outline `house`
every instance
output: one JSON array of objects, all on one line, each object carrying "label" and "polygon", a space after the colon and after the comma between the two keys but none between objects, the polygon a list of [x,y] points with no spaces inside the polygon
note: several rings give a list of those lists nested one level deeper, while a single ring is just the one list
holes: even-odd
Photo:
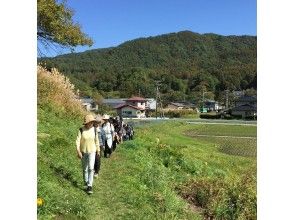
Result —
[{"label": "house", "polygon": [[173,102],[169,103],[167,107],[166,108],[166,109],[175,110],[179,110],[184,109],[185,105],[181,103],[180,103]]},{"label": "house", "polygon": [[83,97],[78,99],[81,101],[83,107],[88,111],[97,111],[98,109],[98,104],[90,97]]},{"label": "house", "polygon": [[187,109],[189,110],[196,109],[196,105],[191,103],[185,102],[172,102],[168,104],[166,108],[168,110],[178,110]]},{"label": "house", "polygon": [[245,95],[245,91],[232,91],[232,93],[234,97],[235,98],[239,98]]},{"label": "house", "polygon": [[231,115],[236,116],[242,116],[242,118],[251,117],[257,117],[257,110],[256,106],[254,106],[249,104],[245,104],[243,105],[235,106],[235,107],[231,109]]},{"label": "house", "polygon": [[151,111],[156,109],[156,100],[153,98],[146,98],[146,110],[151,110]]},{"label": "house", "polygon": [[107,105],[113,108],[119,105],[127,103],[125,101],[125,97],[124,99],[120,98],[115,98],[117,99],[104,99],[102,100],[102,104]]},{"label": "house", "polygon": [[204,105],[203,107],[207,109],[209,111],[217,111],[219,110],[219,106],[218,102],[213,100],[208,100],[208,99],[204,101],[203,105]]},{"label": "house", "polygon": [[141,97],[137,97],[135,96],[133,97],[132,97],[128,99],[125,100],[126,104],[134,106],[141,108],[145,110],[146,106],[146,104],[147,100]]},{"label": "house", "polygon": [[257,98],[253,96],[243,96],[241,97],[235,101],[235,106],[241,106],[247,104],[255,107],[256,109],[257,105]]},{"label": "house", "polygon": [[141,97],[133,97],[125,100],[125,104],[121,104],[115,107],[115,108],[117,111],[118,115],[122,116],[120,117],[135,118],[145,118],[146,116],[146,104],[147,100]]}]

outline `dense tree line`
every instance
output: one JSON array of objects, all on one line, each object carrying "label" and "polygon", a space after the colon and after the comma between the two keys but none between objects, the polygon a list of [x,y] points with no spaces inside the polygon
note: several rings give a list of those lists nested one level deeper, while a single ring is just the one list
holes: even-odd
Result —
[{"label": "dense tree line", "polygon": [[257,64],[257,38],[254,36],[224,36],[213,34],[199,34],[188,31],[162,35],[154,37],[142,38],[126,42],[116,47],[90,50],[80,53],[75,53],[57,56],[53,58],[43,58],[38,61],[46,61],[47,68],[56,67],[71,78],[82,93],[88,94],[89,91],[93,92],[98,92],[105,97],[124,97],[141,94],[146,97],[155,97],[155,80],[161,80],[160,90],[165,101],[170,101],[185,100],[196,101],[201,97],[202,91],[210,91],[210,96],[219,99],[224,90],[244,90],[252,88],[256,89],[257,72],[256,68]]}]

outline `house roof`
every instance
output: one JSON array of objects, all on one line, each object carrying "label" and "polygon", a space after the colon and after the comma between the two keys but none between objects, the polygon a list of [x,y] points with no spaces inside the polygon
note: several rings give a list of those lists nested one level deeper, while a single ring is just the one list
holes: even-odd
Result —
[{"label": "house roof", "polygon": [[234,96],[240,96],[238,97],[244,96],[244,91],[234,91],[232,92]]},{"label": "house roof", "polygon": [[119,103],[117,104],[121,103],[125,103],[125,100],[124,102],[125,99],[103,99],[102,103],[106,104],[113,103]]},{"label": "house roof", "polygon": [[244,102],[252,102],[257,101],[257,98],[253,96],[244,96],[240,97],[237,101],[238,101],[241,102],[239,101]]},{"label": "house roof", "polygon": [[141,97],[135,96],[132,97],[124,101],[147,101],[147,100]]},{"label": "house roof", "polygon": [[127,104],[121,104],[114,107],[116,109],[120,109],[125,107],[129,107],[137,110],[145,110],[142,108]]},{"label": "house roof", "polygon": [[172,102],[168,104],[174,105],[178,107],[185,107],[185,105],[181,103],[173,102]]},{"label": "house roof", "polygon": [[237,106],[233,108],[232,107],[232,111],[256,111],[257,109],[256,107],[248,104],[244,104],[244,105]]},{"label": "house roof", "polygon": [[217,101],[208,99],[204,100],[205,103],[217,103]]}]

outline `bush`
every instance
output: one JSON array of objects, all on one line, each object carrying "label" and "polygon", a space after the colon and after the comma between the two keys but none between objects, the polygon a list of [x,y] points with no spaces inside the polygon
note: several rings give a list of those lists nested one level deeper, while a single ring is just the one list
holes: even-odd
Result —
[{"label": "bush", "polygon": [[220,119],[221,117],[221,115],[219,114],[200,114],[200,118],[207,119]]},{"label": "bush", "polygon": [[246,116],[245,119],[248,120],[257,120],[257,116]]},{"label": "bush", "polygon": [[62,74],[57,71],[59,70],[52,68],[51,72],[40,66],[37,66],[37,102],[39,107],[49,107],[58,110],[58,112],[65,113],[68,115],[77,116],[79,117],[84,115],[85,111],[82,107],[81,102],[76,98],[78,94],[74,91],[74,86],[69,80],[69,79]]},{"label": "bush", "polygon": [[186,109],[182,109],[184,110],[165,110],[164,113],[165,116],[171,118],[179,118],[189,116],[193,117],[197,115],[196,111],[194,110]]}]

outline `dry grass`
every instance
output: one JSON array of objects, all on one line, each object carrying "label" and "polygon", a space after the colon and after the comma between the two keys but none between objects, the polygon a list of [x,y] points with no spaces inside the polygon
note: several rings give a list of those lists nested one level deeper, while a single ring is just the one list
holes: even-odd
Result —
[{"label": "dry grass", "polygon": [[37,102],[39,107],[52,106],[50,107],[56,108],[62,112],[74,116],[81,116],[85,114],[85,111],[82,106],[80,101],[76,98],[78,94],[75,90],[74,86],[69,80],[69,79],[62,74],[56,69],[49,71],[43,67],[39,66],[37,68],[37,93],[38,97],[37,98]]}]

